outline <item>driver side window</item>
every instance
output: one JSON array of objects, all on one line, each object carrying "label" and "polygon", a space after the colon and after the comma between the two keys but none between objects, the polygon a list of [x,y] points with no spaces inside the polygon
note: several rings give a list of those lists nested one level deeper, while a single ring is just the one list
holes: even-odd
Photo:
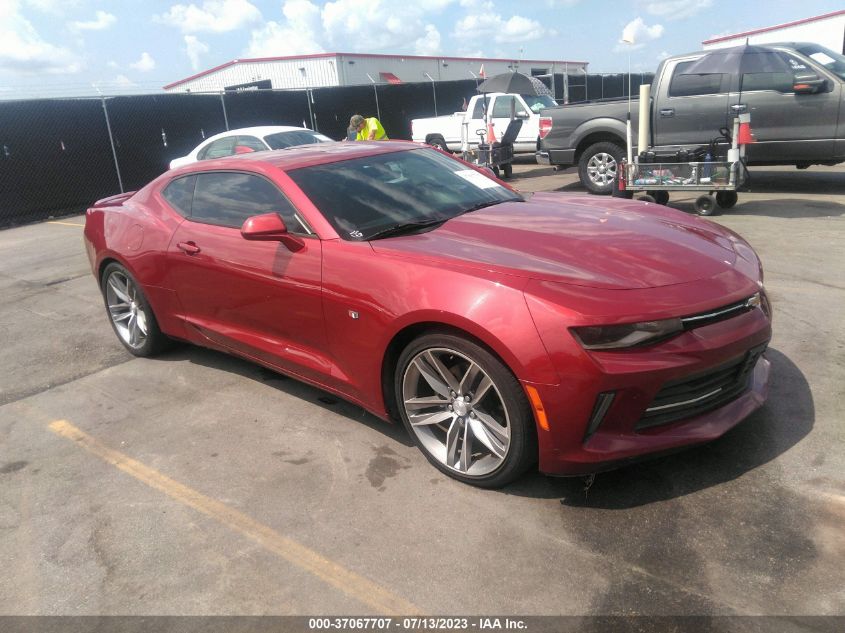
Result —
[{"label": "driver side window", "polygon": [[310,233],[294,207],[275,185],[261,176],[239,172],[209,172],[198,174],[194,191],[190,217],[192,221],[240,229],[246,219],[252,216],[273,212],[279,213],[291,233],[304,234]]}]

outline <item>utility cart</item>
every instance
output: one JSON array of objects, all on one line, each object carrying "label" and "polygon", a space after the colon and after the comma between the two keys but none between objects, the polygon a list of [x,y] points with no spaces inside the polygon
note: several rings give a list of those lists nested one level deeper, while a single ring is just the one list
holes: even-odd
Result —
[{"label": "utility cart", "polygon": [[748,173],[744,162],[745,144],[751,141],[750,128],[742,127],[749,124],[748,115],[741,115],[734,120],[733,133],[728,137],[727,129],[723,129],[724,151],[711,147],[712,155],[709,151],[704,160],[678,160],[678,153],[670,159],[654,155],[651,151],[642,152],[634,163],[629,164],[623,160],[614,195],[632,198],[634,193],[641,192],[640,200],[667,204],[672,191],[693,192],[703,192],[694,202],[695,211],[701,215],[708,216],[716,213],[718,209],[730,209],[738,202],[737,189],[744,184]]}]

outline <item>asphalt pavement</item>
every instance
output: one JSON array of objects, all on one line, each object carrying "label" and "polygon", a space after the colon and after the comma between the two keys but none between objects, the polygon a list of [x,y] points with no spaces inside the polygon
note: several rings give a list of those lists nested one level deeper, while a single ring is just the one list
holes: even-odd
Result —
[{"label": "asphalt pavement", "polygon": [[[845,168],[753,170],[752,193],[742,193],[735,209],[712,218],[745,236],[762,258],[774,311],[771,394],[766,406],[724,437],[708,445],[598,476],[588,489],[583,479],[552,479],[534,472],[502,491],[484,491],[450,480],[430,466],[402,430],[316,389],[217,352],[184,345],[157,359],[133,359],[113,335],[83,249],[81,216],[0,231],[0,591],[0,615],[353,614],[400,613],[458,614],[845,615],[845,247]],[[513,183],[525,191],[580,191],[574,173],[518,163]],[[669,204],[691,214],[693,196],[674,197]]]}]

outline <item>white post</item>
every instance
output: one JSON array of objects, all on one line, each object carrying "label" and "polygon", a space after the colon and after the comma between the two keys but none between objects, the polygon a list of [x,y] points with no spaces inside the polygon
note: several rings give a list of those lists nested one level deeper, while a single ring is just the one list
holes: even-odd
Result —
[{"label": "white post", "polygon": [[633,35],[623,35],[622,43],[627,44],[628,46],[628,108],[626,122],[627,163],[631,165],[633,161],[632,150],[631,106],[631,48],[634,43]]},{"label": "white post", "polygon": [[639,110],[638,133],[638,152],[642,152],[647,150],[649,146],[650,128],[650,122],[649,118],[650,110],[650,85],[641,83],[639,93]]}]

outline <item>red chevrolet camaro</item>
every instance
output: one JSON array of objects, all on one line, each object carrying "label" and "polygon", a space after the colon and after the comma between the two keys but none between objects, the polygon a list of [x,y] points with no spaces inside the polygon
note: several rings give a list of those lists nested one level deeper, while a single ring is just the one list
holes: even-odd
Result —
[{"label": "red chevrolet camaro", "polygon": [[400,142],[328,143],[201,162],[167,172],[140,190],[100,201],[87,211],[85,237],[88,255],[116,335],[132,354],[150,357],[177,339],[235,354],[331,391],[385,419],[400,419],[431,464],[459,480],[488,488],[505,485],[536,463],[547,474],[584,474],[614,467],[636,458],[718,438],[765,402],[770,365],[763,354],[771,335],[771,317],[759,258],[743,239],[722,226],[660,206],[634,201],[555,193],[524,195],[464,163],[431,148]]}]

